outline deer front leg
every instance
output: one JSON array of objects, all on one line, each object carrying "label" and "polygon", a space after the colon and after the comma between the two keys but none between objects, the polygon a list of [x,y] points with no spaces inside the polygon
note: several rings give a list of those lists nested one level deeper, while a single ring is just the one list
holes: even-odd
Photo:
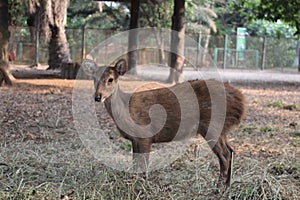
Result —
[{"label": "deer front leg", "polygon": [[132,141],[133,153],[133,168],[134,172],[139,172],[137,173],[143,172],[147,172],[149,161],[149,156],[152,142],[151,139],[145,138],[137,138],[139,139],[135,139]]}]

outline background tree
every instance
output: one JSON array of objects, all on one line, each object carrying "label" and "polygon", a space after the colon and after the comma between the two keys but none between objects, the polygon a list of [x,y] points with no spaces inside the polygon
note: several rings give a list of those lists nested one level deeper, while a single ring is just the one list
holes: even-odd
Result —
[{"label": "background tree", "polygon": [[291,38],[295,37],[296,28],[292,27],[289,25],[281,21],[273,22],[265,20],[253,20],[244,25],[247,29],[247,33],[251,36],[256,36],[263,37],[265,36],[279,38]]},{"label": "background tree", "polygon": [[216,23],[217,15],[211,8],[213,4],[213,2],[212,1],[204,0],[194,0],[187,3],[187,30],[193,32],[195,32],[199,33],[202,38],[203,33],[206,37],[203,38],[205,38],[205,42],[203,48],[204,50],[203,55],[200,60],[200,65],[205,65],[206,59],[206,57],[208,53],[209,42],[211,37],[212,32],[216,33],[217,29]]},{"label": "background tree", "polygon": [[129,27],[129,18],[130,20],[129,5],[131,4],[124,3],[108,2],[102,3],[104,2],[99,2],[87,0],[72,0],[69,5],[67,14],[68,18],[68,27],[74,27],[76,28],[84,26],[88,28],[110,29],[117,30],[127,30]]},{"label": "background tree", "polygon": [[42,9],[42,18],[41,29],[45,37],[50,40],[49,43],[49,56],[48,65],[49,65],[48,69],[55,69],[60,67],[62,63],[66,63],[71,62],[70,52],[65,31],[65,26],[67,18],[67,9],[69,1],[67,0],[62,0],[58,1],[54,0],[30,0],[30,13],[37,13],[38,9]]},{"label": "background tree", "polygon": [[236,11],[232,5],[238,0],[213,0],[215,1],[210,1],[211,3],[211,9],[216,13],[218,17],[215,21],[217,29],[217,33],[215,33],[219,35],[230,34],[236,34],[237,27],[242,27],[247,23],[247,19],[241,13]]},{"label": "background tree", "polygon": [[171,41],[171,52],[172,50],[170,57],[170,73],[167,81],[170,83],[179,83],[184,81],[182,72],[183,70],[184,57],[185,35],[185,0],[174,0],[174,9],[172,17],[172,25],[171,30],[172,28]]},{"label": "background tree", "polygon": [[14,80],[13,76],[10,73],[8,69],[9,68],[8,51],[8,45],[10,33],[8,29],[9,16],[8,11],[8,0],[0,0],[0,85],[1,87],[3,80],[8,85],[12,85],[12,81]]},{"label": "background tree", "polygon": [[263,19],[268,20],[274,22],[281,20],[285,22],[293,27],[296,27],[295,35],[298,35],[298,43],[297,47],[298,61],[298,70],[300,73],[300,9],[299,11],[300,5],[300,0],[288,0],[284,1],[278,0],[257,0],[249,1],[245,0],[241,0],[236,2],[234,6],[237,11],[241,13],[249,19]]},{"label": "background tree", "polygon": [[14,26],[26,26],[26,21],[28,13],[28,1],[26,0],[8,0],[9,10],[9,25]]},{"label": "background tree", "polygon": [[141,4],[140,9],[140,26],[143,27],[153,27],[157,30],[154,32],[157,44],[159,48],[159,63],[164,65],[168,65],[168,60],[166,57],[164,49],[164,41],[162,41],[166,38],[162,38],[162,33],[161,28],[170,28],[171,26],[172,13],[172,9],[174,5],[173,1],[169,0],[159,4]]}]

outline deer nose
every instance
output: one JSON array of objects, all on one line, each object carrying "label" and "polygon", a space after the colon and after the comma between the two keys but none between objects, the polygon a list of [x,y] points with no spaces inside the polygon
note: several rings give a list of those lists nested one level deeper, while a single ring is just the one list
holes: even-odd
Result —
[{"label": "deer nose", "polygon": [[95,95],[95,101],[100,102],[101,102],[101,94],[99,95]]}]

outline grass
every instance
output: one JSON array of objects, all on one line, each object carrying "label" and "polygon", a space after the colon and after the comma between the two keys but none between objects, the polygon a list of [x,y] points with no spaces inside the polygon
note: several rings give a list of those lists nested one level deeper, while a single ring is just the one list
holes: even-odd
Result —
[{"label": "grass", "polygon": [[[295,181],[300,177],[297,175],[299,172],[299,168],[294,165],[295,160],[285,160],[286,164],[280,164],[276,161],[271,163],[267,165],[261,164],[256,161],[249,158],[241,158],[252,165],[251,169],[247,168],[245,170],[245,166],[240,166],[236,168],[238,174],[242,171],[248,172],[238,176],[238,178],[227,192],[228,195],[226,197],[229,199],[292,199],[296,199],[299,197],[292,192],[298,189],[296,184],[288,186],[287,187],[285,182],[289,176],[293,176]],[[281,171],[279,174],[277,170]]]},{"label": "grass", "polygon": [[276,129],[274,127],[268,126],[264,126],[260,128],[260,132],[267,133],[272,132]]},{"label": "grass", "polygon": [[290,142],[291,145],[295,147],[300,147],[300,141],[298,140],[294,140]]},{"label": "grass", "polygon": [[[216,157],[207,147],[199,145],[199,141],[192,144],[185,154],[170,165],[156,171],[150,172],[147,177],[115,170],[106,166],[92,156],[82,143],[72,123],[71,95],[63,94],[63,90],[57,91],[57,94],[48,93],[49,88],[42,88],[34,95],[27,93],[28,85],[22,86],[21,91],[8,91],[0,93],[1,98],[8,103],[0,107],[4,114],[3,120],[10,123],[1,123],[0,136],[0,199],[26,199],[69,199],[78,200],[87,199],[91,200],[106,199],[201,199],[225,199],[253,200],[284,199],[295,200],[300,198],[299,145],[298,113],[286,111],[284,116],[272,116],[272,113],[276,114],[287,104],[276,102],[265,111],[266,105],[255,102],[255,106],[250,104],[249,112],[242,126],[234,131],[229,137],[232,145],[236,152],[234,160],[233,178],[231,187],[224,191],[218,191],[215,185],[218,179],[219,171],[218,161]],[[263,102],[275,102],[261,90],[258,97],[256,92],[251,89],[247,92],[251,98],[259,99]],[[115,130],[105,116],[101,116],[102,124],[108,135]],[[119,141],[119,134],[111,135],[119,143],[120,151],[129,152],[131,145]],[[284,96],[282,102],[297,102],[297,96],[290,101]],[[6,112],[8,104],[11,112]]]},{"label": "grass", "polygon": [[295,104],[297,103],[290,104],[286,104],[280,101],[273,101],[275,102],[271,102],[266,105],[269,107],[274,107],[287,110],[294,110],[299,111],[300,109],[299,105]]},{"label": "grass", "polygon": [[270,166],[269,172],[274,175],[281,175],[285,174],[296,175],[294,176],[300,178],[300,167],[299,163],[272,163]]},{"label": "grass", "polygon": [[11,144],[1,148],[1,156],[9,166],[1,167],[0,199],[58,199],[62,197],[74,199],[183,199],[282,199],[287,194],[292,193],[285,186],[281,184],[281,176],[285,175],[295,177],[299,172],[299,167],[292,165],[290,161],[283,165],[276,163],[269,165],[251,158],[236,156],[235,161],[232,186],[223,193],[217,192],[215,185],[218,175],[218,166],[216,157],[210,152],[203,156],[199,155],[196,158],[191,149],[181,158],[171,165],[159,171],[150,172],[146,179],[140,175],[122,172],[111,169],[103,165],[92,157],[83,146],[77,144],[81,142],[78,138],[74,138],[70,141],[60,140],[54,141],[48,144],[28,142]]},{"label": "grass", "polygon": [[128,143],[130,144],[122,144],[120,147],[121,149],[127,151],[127,152],[131,152],[132,146],[132,144]]},{"label": "grass", "polygon": [[245,126],[247,125],[242,125],[238,128],[242,131],[240,132],[247,133],[251,133],[256,130],[257,130],[257,127],[255,125],[251,125]]}]

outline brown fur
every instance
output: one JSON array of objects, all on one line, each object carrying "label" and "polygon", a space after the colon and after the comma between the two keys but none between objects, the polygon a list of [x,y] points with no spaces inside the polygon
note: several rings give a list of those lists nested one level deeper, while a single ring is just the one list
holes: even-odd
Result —
[{"label": "brown fur", "polygon": [[[188,82],[194,91],[198,100],[199,110],[200,111],[198,129],[197,133],[202,135],[206,139],[219,160],[220,166],[220,182],[225,181],[226,186],[230,184],[231,172],[231,162],[233,150],[229,145],[226,134],[233,128],[239,125],[245,113],[245,102],[243,94],[237,89],[233,87],[228,83],[224,83],[214,80],[196,80]],[[152,143],[156,143],[169,142],[173,140],[181,122],[181,112],[180,105],[176,96],[170,89],[177,90],[184,95],[185,91],[182,84],[178,84],[169,88],[162,88],[137,92],[132,95],[129,102],[129,112],[132,119],[137,125],[147,125],[151,123],[149,112],[151,106],[158,104],[164,107],[167,117],[163,127],[156,135],[146,138],[136,137],[123,131],[119,126],[118,128],[122,136],[131,141],[133,146],[134,159],[138,167],[146,168]],[[95,79],[95,88],[96,86],[95,100],[105,99],[105,106],[111,117],[115,120],[111,110],[112,96],[117,92],[118,98],[122,99],[129,94],[124,93],[115,86],[118,80],[119,75],[123,75],[124,72],[120,73],[118,67],[107,67],[102,75],[100,79]],[[224,125],[220,130],[221,134],[214,132],[208,132],[211,121],[212,113],[212,108],[214,105],[216,110],[221,110],[225,104],[223,99],[212,99],[210,95],[218,95],[223,93],[226,98],[226,113]],[[189,98],[183,101],[189,104]],[[215,139],[215,142],[211,142],[210,139]],[[108,84],[109,79],[114,80]],[[142,152],[145,156],[140,156]],[[212,100],[217,102],[212,103]],[[124,119],[125,122],[129,119]],[[190,138],[190,135],[185,136]]]}]

